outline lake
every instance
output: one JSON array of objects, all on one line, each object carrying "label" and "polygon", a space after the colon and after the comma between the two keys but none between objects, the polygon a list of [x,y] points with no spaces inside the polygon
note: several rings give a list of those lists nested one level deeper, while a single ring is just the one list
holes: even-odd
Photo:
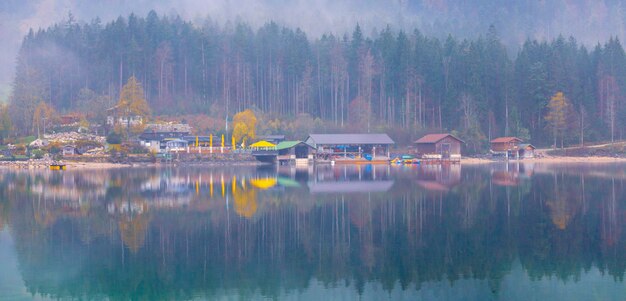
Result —
[{"label": "lake", "polygon": [[511,164],[500,163],[488,165],[416,166],[387,166],[383,165],[295,167],[191,167],[58,171],[0,171],[0,300],[214,300],[626,300],[626,164],[571,165]]}]

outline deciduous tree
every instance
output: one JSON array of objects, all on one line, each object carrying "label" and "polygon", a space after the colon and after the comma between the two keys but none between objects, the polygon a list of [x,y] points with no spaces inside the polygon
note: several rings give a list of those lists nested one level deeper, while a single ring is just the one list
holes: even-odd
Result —
[{"label": "deciduous tree", "polygon": [[545,117],[548,127],[552,132],[554,140],[554,146],[556,149],[557,137],[561,137],[561,148],[563,148],[563,142],[566,131],[570,125],[571,118],[573,112],[571,104],[562,92],[557,92],[550,100],[547,105],[548,112]]},{"label": "deciduous tree", "polygon": [[144,119],[150,115],[150,109],[146,100],[145,101],[144,92],[141,83],[133,76],[131,76],[123,87],[117,107],[118,115],[125,118],[127,123],[127,130],[130,131],[130,120],[132,116],[140,116]]},{"label": "deciduous tree", "polygon": [[233,122],[233,135],[236,141],[242,141],[242,139],[254,139],[256,136],[256,127],[257,119],[253,111],[249,109],[245,110],[234,115]]}]

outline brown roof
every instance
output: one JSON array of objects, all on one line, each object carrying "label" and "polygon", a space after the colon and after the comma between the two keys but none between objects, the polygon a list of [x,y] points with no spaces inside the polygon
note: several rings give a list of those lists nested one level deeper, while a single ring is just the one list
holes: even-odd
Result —
[{"label": "brown roof", "polygon": [[520,142],[522,141],[522,139],[515,137],[499,137],[492,140],[491,139],[491,143],[503,143],[510,142],[514,140],[516,140]]},{"label": "brown roof", "polygon": [[464,141],[450,134],[428,134],[417,140],[413,143],[423,144],[434,143],[436,143],[445,138],[449,136],[463,143],[464,143]]}]

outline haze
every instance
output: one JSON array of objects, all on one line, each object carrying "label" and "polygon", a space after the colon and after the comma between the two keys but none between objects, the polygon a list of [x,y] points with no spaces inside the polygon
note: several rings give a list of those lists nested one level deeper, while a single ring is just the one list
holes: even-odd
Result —
[{"label": "haze", "polygon": [[114,0],[90,1],[68,0],[3,0],[0,4],[0,58],[0,99],[5,101],[9,94],[14,72],[16,55],[23,37],[31,29],[44,28],[67,18],[70,12],[80,21],[88,21],[98,16],[104,22],[133,13],[143,16],[152,8],[160,14],[179,14],[185,19],[201,22],[208,16],[221,23],[229,21],[244,21],[256,27],[270,20],[292,27],[301,27],[312,39],[326,32],[342,34],[353,29],[357,21],[364,28],[365,34],[369,34],[387,25],[397,28],[418,28],[427,34],[441,37],[450,34],[460,37],[474,37],[485,33],[489,25],[494,24],[511,52],[515,52],[523,41],[528,38],[549,39],[561,34],[566,36],[573,35],[582,43],[592,45],[606,40],[611,36],[616,36],[623,40],[625,30],[624,21],[624,6],[621,1],[609,0],[512,1],[508,3],[494,0],[471,1],[431,0],[408,1],[404,0],[290,0],[178,0],[138,0],[134,1]]}]

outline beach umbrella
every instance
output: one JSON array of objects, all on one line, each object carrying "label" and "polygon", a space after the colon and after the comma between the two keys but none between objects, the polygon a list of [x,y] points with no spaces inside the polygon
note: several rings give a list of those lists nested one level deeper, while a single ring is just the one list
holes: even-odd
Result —
[{"label": "beach umbrella", "polygon": [[276,145],[270,142],[263,140],[256,142],[250,145],[249,147],[254,148],[272,148],[276,147]]}]

